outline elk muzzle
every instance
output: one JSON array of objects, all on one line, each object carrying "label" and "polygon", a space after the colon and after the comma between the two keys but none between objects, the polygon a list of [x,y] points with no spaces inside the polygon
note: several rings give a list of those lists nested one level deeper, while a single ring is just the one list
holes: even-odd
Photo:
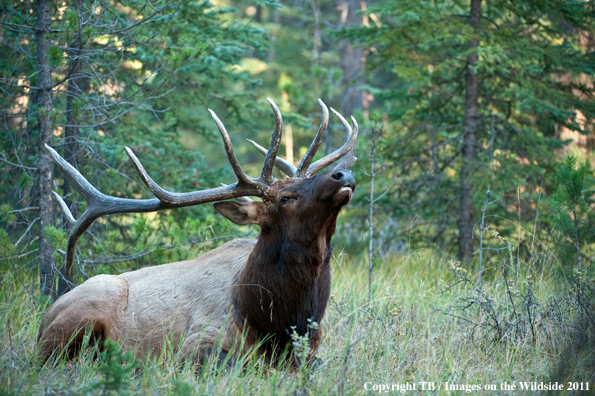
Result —
[{"label": "elk muzzle", "polygon": [[321,201],[332,200],[334,205],[343,206],[349,203],[352,198],[356,186],[356,182],[351,171],[342,169],[336,169],[328,173],[328,178],[325,186],[327,190],[321,196]]}]

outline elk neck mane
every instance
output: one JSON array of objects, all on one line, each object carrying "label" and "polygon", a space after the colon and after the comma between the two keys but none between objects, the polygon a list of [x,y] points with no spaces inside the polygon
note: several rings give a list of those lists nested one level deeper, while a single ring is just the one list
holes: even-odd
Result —
[{"label": "elk neck mane", "polygon": [[278,352],[291,342],[291,336],[293,329],[299,335],[309,334],[317,341],[317,330],[308,328],[311,322],[320,323],[325,311],[330,294],[331,280],[330,259],[332,254],[331,239],[336,227],[336,221],[339,210],[330,217],[324,227],[309,235],[297,234],[274,225],[262,229],[245,266],[237,276],[232,295],[232,301],[236,324],[240,327],[246,326],[253,339],[260,338],[264,335],[275,335],[270,342],[263,345],[265,350]]}]

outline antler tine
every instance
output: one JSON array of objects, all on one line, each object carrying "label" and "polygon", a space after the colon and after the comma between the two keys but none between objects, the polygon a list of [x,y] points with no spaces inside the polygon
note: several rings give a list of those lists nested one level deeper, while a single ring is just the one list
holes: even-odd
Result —
[{"label": "antler tine", "polygon": [[269,186],[259,186],[256,182],[249,179],[246,183],[239,182],[228,186],[184,193],[178,193],[165,190],[152,180],[132,150],[125,146],[126,153],[132,161],[134,166],[142,180],[159,200],[167,204],[171,207],[182,207],[220,200],[234,198],[238,196],[255,195],[259,195]]},{"label": "antler tine", "polygon": [[327,127],[328,127],[329,115],[328,109],[321,99],[318,99],[318,103],[319,103],[322,109],[322,120],[318,132],[305,155],[297,168],[296,178],[302,178],[304,177],[313,158],[323,141]]},{"label": "antler tine", "polygon": [[[350,170],[357,159],[354,154],[354,150],[353,148],[343,157],[342,157],[334,169],[341,169]],[[354,118],[353,115],[351,118],[354,125],[356,129],[358,128],[357,123]],[[347,140],[350,136],[346,136]]]},{"label": "antler tine", "polygon": [[66,220],[69,228],[72,228],[76,223],[76,221],[73,216],[70,210],[64,201],[61,196],[54,191],[52,191],[52,192],[54,196],[57,200]]},{"label": "antler tine", "polygon": [[163,201],[170,202],[174,201],[173,197],[169,197],[169,192],[160,187],[148,174],[141,163],[138,159],[134,153],[129,147],[125,147],[125,151],[128,156],[132,161],[135,168],[137,172],[145,184],[146,184],[156,197]]},{"label": "antler tine", "polygon": [[239,182],[241,183],[243,182],[249,184],[252,182],[248,177],[242,170],[233,150],[232,144],[228,134],[223,124],[212,110],[208,109],[218,128],[220,132],[222,137],[229,162]]},{"label": "antler tine", "polygon": [[348,137],[344,145],[330,154],[310,165],[304,177],[308,177],[324,168],[348,154],[349,151],[353,149],[358,135],[358,125],[354,118],[351,117],[353,124],[353,129],[341,114],[340,114],[331,107],[331,110],[341,121]]},{"label": "antler tine", "polygon": [[281,114],[278,108],[271,98],[267,98],[267,99],[274,113],[276,120],[276,124],[275,129],[272,135],[270,145],[265,158],[259,180],[262,180],[268,183],[272,183],[273,179],[272,174],[273,167],[277,153],[281,140],[283,127],[283,123]]},{"label": "antler tine", "polygon": [[[275,157],[274,165],[285,174],[290,177],[294,177],[297,170],[295,166],[289,162],[279,157]],[[267,155],[267,150],[255,142],[249,139],[246,140],[251,143],[259,152],[265,156]]]}]

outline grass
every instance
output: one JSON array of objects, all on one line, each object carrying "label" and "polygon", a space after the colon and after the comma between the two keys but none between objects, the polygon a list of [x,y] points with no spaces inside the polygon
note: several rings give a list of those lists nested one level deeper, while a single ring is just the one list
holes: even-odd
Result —
[{"label": "grass", "polygon": [[[449,264],[446,260],[432,258],[429,252],[417,252],[412,255],[385,260],[375,271],[372,303],[368,304],[367,268],[365,259],[336,257],[333,262],[334,277],[332,294],[322,326],[325,335],[317,354],[322,363],[314,368],[303,368],[293,373],[283,369],[261,366],[254,360],[247,362],[244,368],[217,369],[207,368],[201,371],[188,365],[179,365],[165,352],[161,358],[139,362],[139,367],[127,376],[126,392],[137,395],[243,395],[252,394],[275,395],[354,395],[379,393],[365,389],[382,384],[415,384],[418,391],[422,382],[433,382],[441,388],[430,393],[447,394],[468,394],[458,386],[476,386],[496,385],[498,392],[476,391],[472,393],[508,393],[500,390],[500,383],[516,384],[520,381],[552,382],[564,350],[555,347],[545,338],[493,342],[476,334],[464,322],[450,314],[464,291],[458,285],[448,293],[442,293],[441,281],[450,282],[455,278],[448,272]],[[104,379],[92,350],[86,350],[79,359],[68,361],[61,360],[41,368],[33,366],[36,332],[45,306],[38,296],[28,293],[14,273],[6,272],[2,275],[0,294],[0,389],[10,395],[64,394],[107,394],[107,387],[91,389]],[[551,294],[555,278],[546,274],[535,285],[536,294],[544,296]],[[490,282],[483,285],[496,301],[506,302],[505,290],[496,281]],[[444,390],[445,382],[456,390]],[[580,382],[582,378],[572,377],[567,380]]]}]

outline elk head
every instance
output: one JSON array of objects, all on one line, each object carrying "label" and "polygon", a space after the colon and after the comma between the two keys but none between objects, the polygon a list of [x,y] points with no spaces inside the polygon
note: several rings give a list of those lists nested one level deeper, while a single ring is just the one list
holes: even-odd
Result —
[{"label": "elk head", "polygon": [[272,234],[277,235],[286,241],[308,243],[322,234],[330,236],[334,230],[334,220],[338,214],[340,208],[350,201],[355,187],[355,181],[350,171],[339,169],[309,178],[301,179],[288,179],[284,181],[278,181],[272,185],[263,198],[262,202],[218,202],[214,204],[215,209],[221,214],[233,222],[240,225],[255,224],[259,226],[262,234]]}]

